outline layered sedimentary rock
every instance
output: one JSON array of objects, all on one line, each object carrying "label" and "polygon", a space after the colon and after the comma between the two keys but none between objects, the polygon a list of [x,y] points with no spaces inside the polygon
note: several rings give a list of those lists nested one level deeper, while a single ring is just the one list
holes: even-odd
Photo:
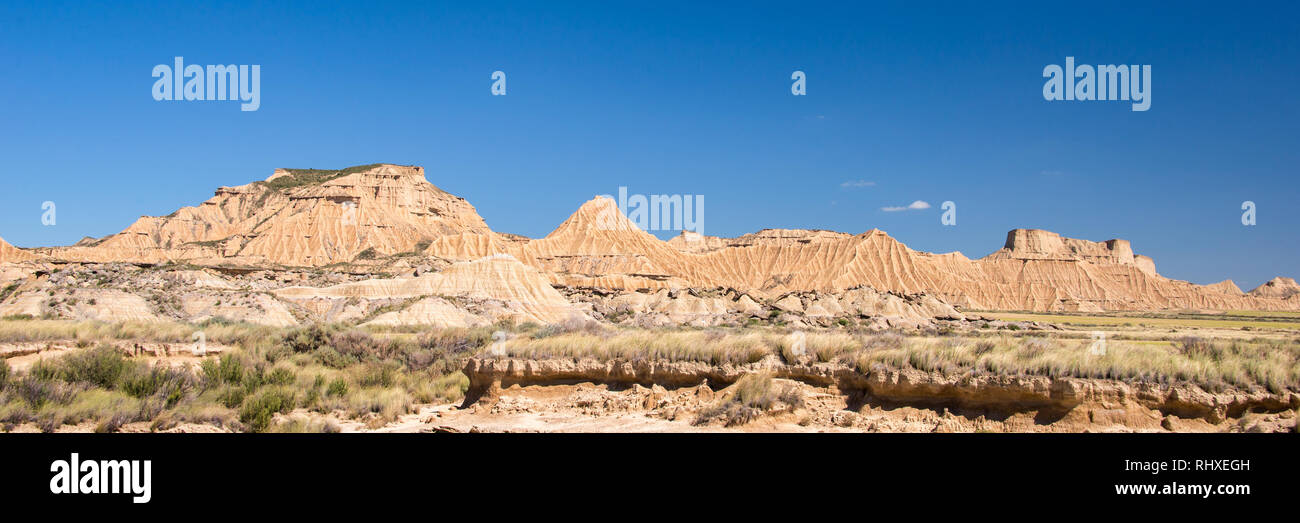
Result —
[{"label": "layered sedimentary rock", "polygon": [[[406,278],[373,279],[324,287],[293,286],[273,291],[278,297],[292,302],[309,303],[323,299],[345,304],[350,300],[415,300],[400,309],[402,313],[375,318],[380,323],[399,323],[450,326],[484,323],[506,318],[521,322],[555,323],[573,316],[581,316],[581,312],[553,288],[541,273],[507,255],[494,255],[474,261],[454,264],[441,272]],[[449,306],[449,300],[474,300],[474,306],[484,311],[477,316],[491,320],[478,322]]]},{"label": "layered sedimentary rock", "polygon": [[121,261],[262,264],[294,266],[320,266],[374,256],[410,251],[441,236],[465,233],[493,235],[470,204],[435,187],[425,179],[423,168],[384,164],[334,171],[277,169],[267,180],[234,187],[220,187],[212,198],[195,207],[185,207],[166,217],[143,217],[122,232],[105,238],[92,246],[74,246],[51,253],[57,257],[81,261]]},{"label": "layered sedimentary rock", "polygon": [[31,260],[36,258],[36,256],[26,251],[17,248],[8,243],[2,238],[0,238],[0,262],[10,262]]},{"label": "layered sedimentary rock", "polygon": [[1294,278],[1277,277],[1269,281],[1252,290],[1249,294],[1253,296],[1285,299],[1300,295],[1300,286]]},{"label": "layered sedimentary rock", "polygon": [[589,200],[545,238],[533,239],[492,232],[470,204],[429,184],[421,168],[383,164],[333,171],[279,170],[268,180],[236,187],[224,187],[200,206],[184,208],[167,217],[144,217],[120,234],[44,253],[51,258],[77,261],[188,262],[201,265],[303,266],[314,267],[349,264],[354,272],[413,266],[409,261],[390,262],[393,257],[417,256],[434,268],[496,255],[509,255],[554,287],[652,293],[660,289],[739,289],[759,299],[776,299],[793,292],[839,293],[861,287],[900,295],[929,294],[957,306],[978,309],[1076,311],[1166,309],[1170,308],[1300,310],[1300,291],[1292,280],[1277,280],[1243,295],[1231,284],[1197,285],[1160,276],[1151,258],[1137,254],[1125,239],[1096,242],[1067,238],[1045,230],[1019,229],[1009,232],[1003,248],[979,260],[958,253],[934,254],[913,250],[878,229],[855,235],[828,231],[768,229],[734,238],[717,238],[688,233],[666,242],[636,228],[608,197]]}]

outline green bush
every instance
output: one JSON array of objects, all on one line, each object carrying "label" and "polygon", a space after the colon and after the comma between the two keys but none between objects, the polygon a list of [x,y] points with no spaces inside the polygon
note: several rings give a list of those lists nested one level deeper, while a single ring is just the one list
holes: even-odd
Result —
[{"label": "green bush", "polygon": [[269,426],[275,413],[287,413],[294,407],[295,395],[285,389],[277,388],[271,388],[262,391],[256,395],[245,400],[240,410],[240,420],[247,425],[252,431],[262,432]]},{"label": "green bush", "polygon": [[389,388],[393,386],[395,382],[398,369],[396,363],[387,362],[383,363],[372,363],[364,365],[361,369],[357,378],[358,385],[365,387],[370,387],[375,386]]},{"label": "green bush", "polygon": [[244,400],[246,395],[244,389],[240,387],[226,385],[222,387],[217,393],[217,400],[223,405],[228,408],[236,408],[240,407]]},{"label": "green bush", "polygon": [[135,364],[127,359],[116,349],[103,343],[93,349],[73,352],[54,363],[42,371],[46,376],[60,379],[67,382],[80,382],[110,390],[117,387],[121,379],[135,368]]},{"label": "green bush", "polygon": [[288,385],[294,382],[296,377],[292,370],[284,367],[276,367],[267,375],[265,380],[267,384],[278,385]]},{"label": "green bush", "polygon": [[326,392],[328,396],[345,396],[348,392],[348,384],[343,378],[337,378],[330,383]]},{"label": "green bush", "polygon": [[137,398],[158,397],[163,400],[164,405],[170,408],[180,401],[194,385],[194,376],[188,370],[173,368],[164,364],[159,364],[147,370],[138,370],[124,377],[121,384],[122,391]]},{"label": "green bush", "polygon": [[219,359],[215,367],[214,381],[218,383],[233,384],[239,384],[244,381],[245,370],[243,362],[235,356],[230,354],[222,354]]},{"label": "green bush", "polygon": [[356,359],[342,354],[330,347],[325,347],[315,351],[313,354],[316,360],[325,366],[339,369],[343,369],[351,365],[356,363]]},{"label": "green bush", "polygon": [[307,327],[292,330],[284,335],[282,342],[296,353],[306,353],[315,351],[320,348],[329,346],[333,334],[329,328],[318,324],[314,324]]},{"label": "green bush", "polygon": [[65,405],[71,402],[80,391],[85,390],[85,385],[81,383],[68,383],[55,380],[45,379],[29,374],[10,385],[10,392],[20,398],[33,410],[38,410],[46,404],[56,404]]}]

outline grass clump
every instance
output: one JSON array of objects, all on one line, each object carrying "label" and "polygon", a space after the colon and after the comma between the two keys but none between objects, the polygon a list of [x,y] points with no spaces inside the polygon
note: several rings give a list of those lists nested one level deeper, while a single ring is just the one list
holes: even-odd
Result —
[{"label": "grass clump", "polygon": [[266,389],[251,397],[245,399],[240,410],[240,421],[248,425],[253,432],[264,432],[270,425],[274,415],[278,413],[283,414],[288,413],[294,406],[294,394],[284,388],[276,387]]},{"label": "grass clump", "polygon": [[746,424],[771,411],[794,410],[804,405],[802,397],[795,387],[787,383],[778,384],[770,373],[746,374],[731,386],[722,400],[701,411],[694,424],[701,425],[720,420],[728,427]]}]

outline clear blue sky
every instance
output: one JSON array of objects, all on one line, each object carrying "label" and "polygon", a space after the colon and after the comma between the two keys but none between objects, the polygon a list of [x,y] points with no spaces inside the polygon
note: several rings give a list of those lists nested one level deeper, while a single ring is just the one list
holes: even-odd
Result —
[{"label": "clear blue sky", "polygon": [[[1247,289],[1279,274],[1299,277],[1300,165],[1300,10],[1292,3],[1173,3],[1167,8],[1125,3],[1026,3],[991,8],[975,1],[913,7],[907,2],[850,6],[787,1],[769,4],[490,2],[480,7],[392,3],[272,2],[189,8],[174,2],[107,4],[9,1],[0,6],[0,151],[5,159],[0,197],[0,236],[20,247],[61,245],[122,230],[140,215],[159,215],[208,199],[216,187],[263,179],[276,167],[332,168],[378,162],[425,165],[430,182],[469,200],[495,230],[542,237],[591,196],[627,186],[632,193],[705,194],[705,233],[730,237],[766,227],[824,228],[856,233],[879,227],[915,249],[983,256],[1000,247],[1008,229],[1031,226],[1091,240],[1126,238],[1166,276],[1205,284],[1230,277]],[[151,69],[180,55],[190,64],[260,64],[261,110],[241,113],[236,102],[157,102],[151,98]],[[1044,65],[1063,64],[1067,55],[1084,64],[1151,64],[1152,109],[1135,113],[1123,102],[1047,102],[1042,95]],[[1242,227],[1240,205],[1246,199],[1258,204],[1258,226]],[[958,203],[958,226],[941,227],[939,203]],[[491,72],[506,71],[508,96],[490,96]],[[790,74],[806,71],[808,96],[791,96]],[[41,203],[57,203],[57,226],[41,226]],[[932,203],[928,211],[882,212],[916,200]],[[875,186],[842,187],[860,179]]]}]

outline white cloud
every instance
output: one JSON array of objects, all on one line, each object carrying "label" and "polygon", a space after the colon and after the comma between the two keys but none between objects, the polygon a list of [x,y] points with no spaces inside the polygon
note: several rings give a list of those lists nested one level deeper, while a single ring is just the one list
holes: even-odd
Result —
[{"label": "white cloud", "polygon": [[890,207],[884,207],[880,210],[887,212],[894,212],[910,210],[923,210],[932,207],[929,203],[921,200],[917,200],[906,206]]},{"label": "white cloud", "polygon": [[860,180],[849,180],[851,181],[846,181],[841,184],[841,188],[854,188],[871,187],[876,185],[876,182],[872,181]]}]

